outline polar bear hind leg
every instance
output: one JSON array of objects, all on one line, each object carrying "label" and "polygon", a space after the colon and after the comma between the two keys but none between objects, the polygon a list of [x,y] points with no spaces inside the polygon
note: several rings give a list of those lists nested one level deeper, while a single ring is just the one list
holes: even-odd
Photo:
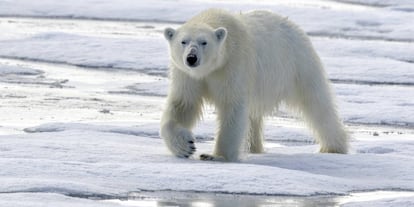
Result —
[{"label": "polar bear hind leg", "polygon": [[249,124],[250,128],[248,138],[248,146],[250,153],[262,153],[264,152],[263,139],[263,132],[262,134],[263,126],[263,117],[250,117],[249,120],[250,123]]},{"label": "polar bear hind leg", "polygon": [[[296,92],[291,99],[287,101],[288,105],[293,106],[293,108],[303,115],[303,118],[314,134],[316,140],[320,145],[320,152],[325,153],[347,153],[348,149],[348,136],[341,121],[338,116],[329,85],[328,81],[324,77],[324,75],[312,75],[298,81]],[[319,71],[313,71],[317,73]]]}]

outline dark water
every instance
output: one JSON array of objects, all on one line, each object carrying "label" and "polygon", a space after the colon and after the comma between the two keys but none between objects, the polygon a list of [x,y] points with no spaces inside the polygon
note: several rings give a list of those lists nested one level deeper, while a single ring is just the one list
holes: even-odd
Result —
[{"label": "dark water", "polygon": [[414,192],[384,191],[372,191],[374,192],[353,193],[347,196],[279,196],[245,195],[220,194],[204,193],[171,192],[139,192],[130,194],[129,199],[119,200],[115,199],[103,201],[106,202],[110,202],[128,206],[151,207],[323,207],[340,206],[345,203],[371,201],[388,198],[398,198],[410,196],[414,196]]}]

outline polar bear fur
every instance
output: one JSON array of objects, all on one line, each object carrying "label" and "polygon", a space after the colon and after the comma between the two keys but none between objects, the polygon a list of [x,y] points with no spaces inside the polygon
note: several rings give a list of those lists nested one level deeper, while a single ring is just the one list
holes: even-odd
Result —
[{"label": "polar bear fur", "polygon": [[165,109],[162,116],[160,134],[169,149],[175,156],[189,158],[195,151],[194,137],[191,130],[201,116],[203,104],[207,102],[216,105],[218,128],[214,153],[200,155],[201,160],[237,161],[248,144],[251,153],[260,153],[264,152],[263,141],[263,117],[272,113],[282,102],[303,116],[308,125],[312,130],[320,147],[320,152],[333,153],[346,153],[348,148],[348,137],[341,122],[338,117],[333,100],[333,95],[321,63],[310,41],[303,31],[287,19],[267,11],[256,11],[233,14],[225,10],[209,9],[192,18],[178,29],[166,28],[163,34],[169,43],[171,56],[170,73],[171,82]]}]

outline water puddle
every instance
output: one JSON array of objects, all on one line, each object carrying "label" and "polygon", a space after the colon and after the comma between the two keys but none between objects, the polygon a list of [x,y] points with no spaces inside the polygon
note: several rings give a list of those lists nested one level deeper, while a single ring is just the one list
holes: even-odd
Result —
[{"label": "water puddle", "polygon": [[115,199],[105,200],[102,202],[115,203],[123,206],[142,207],[236,207],[291,207],[304,206],[309,207],[332,206],[340,206],[347,203],[371,201],[386,199],[394,199],[414,196],[414,192],[390,191],[376,191],[372,192],[352,193],[348,196],[311,196],[307,197],[303,196],[276,196],[227,194],[223,194],[180,192],[143,192],[133,193],[126,199]]}]

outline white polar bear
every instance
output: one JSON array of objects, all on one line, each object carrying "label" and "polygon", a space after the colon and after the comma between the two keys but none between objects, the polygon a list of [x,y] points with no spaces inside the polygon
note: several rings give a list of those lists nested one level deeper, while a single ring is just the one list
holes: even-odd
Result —
[{"label": "white polar bear", "polygon": [[171,56],[170,71],[171,83],[166,106],[162,116],[160,134],[170,151],[178,157],[189,157],[195,152],[194,137],[190,131],[201,115],[203,102],[215,104],[218,115],[218,131],[213,155],[204,154],[199,157],[203,160],[237,161],[240,157],[244,144],[248,144],[251,153],[260,153],[264,151],[262,129],[263,117],[272,113],[281,102],[301,113],[320,144],[320,152],[337,153],[346,153],[348,148],[348,137],[336,111],[328,81],[319,58],[314,50],[310,41],[303,31],[287,19],[267,11],[255,11],[243,14],[234,14],[220,9],[209,9],[192,18],[178,29],[166,28],[163,35],[169,42]]}]

